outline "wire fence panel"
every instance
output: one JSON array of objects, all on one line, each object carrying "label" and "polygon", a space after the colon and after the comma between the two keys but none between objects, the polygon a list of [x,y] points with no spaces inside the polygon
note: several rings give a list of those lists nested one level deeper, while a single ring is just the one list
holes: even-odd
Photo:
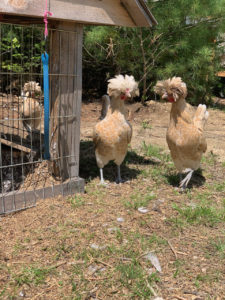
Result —
[{"label": "wire fence panel", "polygon": [[[78,41],[76,31],[56,30],[50,30],[49,45],[45,48],[43,28],[35,25],[27,26],[0,23],[0,157],[0,214],[12,212],[34,206],[38,198],[50,197],[59,194],[67,195],[83,189],[83,182],[79,180],[79,152],[71,151],[80,140],[75,135],[79,126],[79,110],[76,106],[80,100],[77,95],[77,80],[76,62],[77,58],[76,53]],[[51,161],[44,160],[44,106],[43,81],[41,55],[45,49],[50,49],[50,93],[50,143]]]}]

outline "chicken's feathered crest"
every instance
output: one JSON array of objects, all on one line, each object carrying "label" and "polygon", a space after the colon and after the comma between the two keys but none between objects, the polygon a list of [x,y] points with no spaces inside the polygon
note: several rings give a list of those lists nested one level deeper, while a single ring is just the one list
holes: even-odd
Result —
[{"label": "chicken's feathered crest", "polygon": [[24,84],[24,89],[23,87],[24,92],[28,92],[30,93],[35,92],[33,93],[38,94],[40,95],[42,91],[40,86],[39,83],[38,83],[34,81],[30,81]]},{"label": "chicken's feathered crest", "polygon": [[139,94],[138,83],[137,83],[132,75],[131,76],[127,75],[124,76],[120,74],[121,75],[117,75],[113,78],[108,80],[109,84],[108,83],[108,88],[107,92],[109,96],[116,96],[120,94],[126,92],[129,88],[129,91],[132,97],[139,96]]},{"label": "chicken's feathered crest", "polygon": [[170,78],[166,80],[160,81],[159,80],[154,88],[155,93],[159,94],[161,96],[166,93],[169,94],[173,94],[175,99],[179,98],[181,96],[185,98],[187,95],[187,89],[186,85],[182,80],[180,77],[172,77],[170,80]]}]

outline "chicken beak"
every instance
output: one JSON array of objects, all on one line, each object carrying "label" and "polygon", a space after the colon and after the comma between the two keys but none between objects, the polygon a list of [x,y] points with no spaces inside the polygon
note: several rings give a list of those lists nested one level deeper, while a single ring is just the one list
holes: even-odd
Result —
[{"label": "chicken beak", "polygon": [[131,94],[128,88],[125,93],[126,98],[131,98]]},{"label": "chicken beak", "polygon": [[131,93],[129,92],[127,93],[126,94],[126,98],[131,98]]},{"label": "chicken beak", "polygon": [[167,99],[168,98],[168,94],[166,93],[165,92],[162,96],[162,99]]}]

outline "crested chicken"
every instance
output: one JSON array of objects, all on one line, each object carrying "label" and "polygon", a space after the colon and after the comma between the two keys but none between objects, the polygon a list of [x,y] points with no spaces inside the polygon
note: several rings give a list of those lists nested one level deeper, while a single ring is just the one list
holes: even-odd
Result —
[{"label": "crested chicken", "polygon": [[[180,188],[185,190],[192,176],[193,172],[199,168],[202,155],[207,149],[207,145],[204,133],[204,127],[208,118],[209,114],[206,109],[206,105],[199,104],[196,110],[186,102],[187,90],[186,84],[182,81],[180,77],[172,77],[174,78],[162,81],[158,81],[154,89],[156,93],[160,95],[162,99],[166,99],[172,103],[169,126],[167,130],[166,138],[168,146],[170,150],[173,161],[180,174]],[[182,180],[182,173],[187,173],[186,177]]]},{"label": "crested chicken", "polygon": [[129,142],[130,143],[132,135],[132,128],[130,124],[126,119],[125,100],[139,95],[138,83],[135,81],[133,76],[124,75],[118,75],[109,80],[107,92],[108,96],[104,96],[106,103],[102,112],[102,120],[96,124],[93,134],[93,140],[95,147],[95,152],[97,164],[100,170],[100,175],[101,183],[104,184],[103,169],[108,162],[112,160],[117,164],[117,173],[118,174],[116,182],[118,183],[122,182],[120,171],[120,166],[126,155]]},{"label": "crested chicken", "polygon": [[41,88],[38,83],[34,81],[31,81],[26,83],[25,82],[24,87],[22,93],[22,98],[23,100],[20,106],[20,114],[23,119],[23,123],[28,132],[40,130],[41,116],[42,109],[40,104],[38,100],[34,98],[41,95]]}]

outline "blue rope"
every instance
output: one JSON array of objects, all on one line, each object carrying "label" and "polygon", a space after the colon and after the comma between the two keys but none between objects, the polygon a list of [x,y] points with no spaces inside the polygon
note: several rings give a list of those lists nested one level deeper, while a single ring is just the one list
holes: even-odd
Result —
[{"label": "blue rope", "polygon": [[48,160],[50,159],[49,144],[49,80],[48,67],[49,57],[47,53],[48,52],[46,52],[41,55],[43,66],[43,71],[44,91],[44,159]]}]

